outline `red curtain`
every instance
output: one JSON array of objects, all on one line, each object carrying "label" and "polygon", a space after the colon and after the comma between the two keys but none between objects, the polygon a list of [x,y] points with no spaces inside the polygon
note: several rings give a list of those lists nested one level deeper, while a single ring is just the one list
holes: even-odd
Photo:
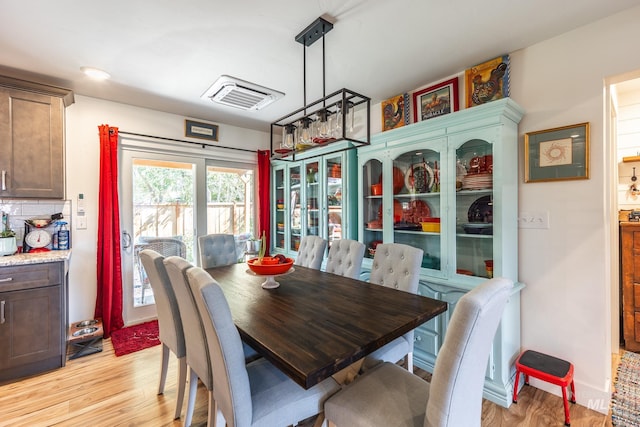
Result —
[{"label": "red curtain", "polygon": [[118,128],[102,124],[99,128],[100,142],[100,171],[99,194],[98,232],[97,245],[97,295],[95,311],[95,318],[102,318],[105,339],[109,337],[112,332],[123,327],[124,323],[122,315],[123,309],[123,298],[120,241],[119,207],[118,198]]},{"label": "red curtain", "polygon": [[258,150],[258,220],[258,237],[262,236],[263,230],[266,238],[266,250],[265,254],[269,254],[270,242],[270,212],[271,208],[270,203],[270,150]]}]

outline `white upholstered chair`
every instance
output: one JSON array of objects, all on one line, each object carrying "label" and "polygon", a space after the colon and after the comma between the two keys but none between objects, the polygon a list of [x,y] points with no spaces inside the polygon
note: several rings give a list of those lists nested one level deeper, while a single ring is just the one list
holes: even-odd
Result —
[{"label": "white upholstered chair", "polygon": [[187,271],[187,276],[205,327],[213,371],[215,401],[229,427],[270,427],[295,425],[302,420],[322,412],[323,404],[327,397],[336,392],[339,388],[334,379],[330,378],[306,390],[297,384],[264,358],[245,365],[240,335],[233,322],[228,304],[222,290],[218,284],[206,271],[196,267]]},{"label": "white upholstered chair", "polygon": [[438,354],[432,378],[430,383],[392,363],[386,362],[366,372],[325,402],[325,414],[330,426],[347,427],[374,427],[378,426],[417,427],[481,427],[482,397],[486,368],[493,339],[514,283],[504,278],[494,278],[483,283],[462,297],[457,304],[447,329],[443,344]]},{"label": "white upholstered chair", "polygon": [[325,271],[331,273],[340,275],[356,279],[360,277],[362,262],[366,248],[364,244],[355,240],[345,239],[332,241],[328,254]]},{"label": "white upholstered chair", "polygon": [[[403,244],[391,243],[377,245],[370,274],[370,282],[376,284],[416,294],[418,289],[420,271],[424,250]],[[406,357],[406,367],[409,372],[413,372],[413,357],[414,331],[411,331],[383,346],[366,357],[363,363],[363,371],[381,362],[396,362]]]},{"label": "white upholstered chair", "polygon": [[327,241],[321,237],[317,236],[308,235],[302,237],[298,252],[298,256],[293,264],[319,270],[322,264],[327,244]]},{"label": "white upholstered chair", "polygon": [[198,246],[200,261],[200,266],[204,269],[229,265],[237,263],[239,258],[237,251],[237,247],[234,236],[230,234],[211,234],[198,237]]},{"label": "white upholstered chair", "polygon": [[182,322],[176,297],[168,277],[163,261],[164,257],[156,251],[150,250],[142,250],[139,254],[140,260],[148,276],[149,282],[154,294],[158,319],[159,331],[159,338],[162,344],[162,350],[161,371],[158,394],[163,394],[168,370],[169,352],[173,352],[178,359],[179,369],[178,382],[177,380],[178,390],[174,419],[180,418],[183,402],[186,383],[187,366],[185,342]]}]

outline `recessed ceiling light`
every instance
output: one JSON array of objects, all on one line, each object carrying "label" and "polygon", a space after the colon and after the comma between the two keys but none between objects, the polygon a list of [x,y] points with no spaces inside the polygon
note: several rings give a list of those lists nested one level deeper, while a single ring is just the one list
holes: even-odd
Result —
[{"label": "recessed ceiling light", "polygon": [[94,79],[99,80],[105,80],[111,78],[110,74],[102,70],[93,67],[89,67],[83,66],[82,68],[81,66],[81,71],[87,76]]}]

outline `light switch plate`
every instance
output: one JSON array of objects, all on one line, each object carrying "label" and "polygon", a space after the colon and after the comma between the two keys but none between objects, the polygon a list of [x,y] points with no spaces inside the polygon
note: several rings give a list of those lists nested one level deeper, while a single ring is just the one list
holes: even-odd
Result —
[{"label": "light switch plate", "polygon": [[549,211],[544,211],[542,212],[522,212],[519,214],[518,221],[519,228],[538,229],[550,229],[549,216]]},{"label": "light switch plate", "polygon": [[87,229],[87,217],[83,215],[79,216],[76,217],[76,229],[80,230],[84,230]]}]

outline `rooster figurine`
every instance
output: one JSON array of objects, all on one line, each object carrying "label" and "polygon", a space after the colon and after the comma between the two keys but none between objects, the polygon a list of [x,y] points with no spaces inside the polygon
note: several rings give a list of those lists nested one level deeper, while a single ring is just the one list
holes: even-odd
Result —
[{"label": "rooster figurine", "polygon": [[501,81],[505,74],[507,69],[507,63],[502,63],[492,70],[488,79],[485,83],[482,80],[482,76],[478,73],[473,79],[473,89],[472,96],[473,103],[477,105],[485,103],[494,99],[494,97],[500,93],[501,87]]}]

